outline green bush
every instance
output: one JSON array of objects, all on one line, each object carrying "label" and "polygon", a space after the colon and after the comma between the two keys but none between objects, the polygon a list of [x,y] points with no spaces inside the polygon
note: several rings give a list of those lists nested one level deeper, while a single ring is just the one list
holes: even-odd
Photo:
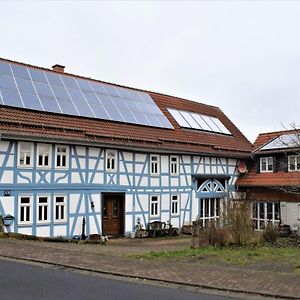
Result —
[{"label": "green bush", "polygon": [[269,223],[268,223],[262,234],[262,238],[264,242],[270,243],[272,244],[276,242],[278,237],[278,231],[276,227],[273,224]]}]

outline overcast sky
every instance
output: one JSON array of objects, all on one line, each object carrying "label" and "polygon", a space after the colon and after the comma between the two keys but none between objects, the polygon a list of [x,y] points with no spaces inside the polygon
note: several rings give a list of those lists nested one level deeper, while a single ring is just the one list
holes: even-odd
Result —
[{"label": "overcast sky", "polygon": [[300,124],[300,1],[152,1],[0,1],[0,57],[6,58],[48,68],[57,63],[65,65],[68,72],[97,79],[181,97],[220,107],[223,111],[247,137],[252,143],[259,132],[279,130],[293,122]]}]

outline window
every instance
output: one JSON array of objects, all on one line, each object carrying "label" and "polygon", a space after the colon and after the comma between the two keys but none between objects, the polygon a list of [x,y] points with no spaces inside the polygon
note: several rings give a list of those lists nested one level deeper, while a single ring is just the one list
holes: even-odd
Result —
[{"label": "window", "polygon": [[50,167],[51,163],[50,161],[51,153],[51,145],[45,144],[38,144],[37,147],[37,166],[40,167]]},{"label": "window", "polygon": [[116,151],[114,150],[107,150],[106,153],[106,170],[110,172],[115,172],[116,170]]},{"label": "window", "polygon": [[32,222],[31,203],[31,197],[27,196],[21,196],[19,202],[19,222],[22,223],[28,223]]},{"label": "window", "polygon": [[300,155],[291,155],[293,156],[288,156],[288,170],[291,171],[300,171]]},{"label": "window", "polygon": [[262,230],[266,227],[267,223],[271,223],[275,225],[280,223],[280,203],[278,202],[253,202],[252,205],[252,213],[253,225],[254,229],[258,230]]},{"label": "window", "polygon": [[55,199],[55,213],[54,220],[57,221],[65,221],[65,197],[63,196],[56,196]]},{"label": "window", "polygon": [[44,222],[49,221],[49,212],[48,197],[46,196],[39,196],[38,199],[38,205],[37,218],[37,222]]},{"label": "window", "polygon": [[208,198],[206,199],[202,199],[202,204],[200,218],[202,221],[203,227],[207,227],[208,226],[210,222],[215,221],[213,222],[218,222],[220,217],[220,212],[221,198]]},{"label": "window", "polygon": [[32,166],[33,148],[33,143],[21,142],[19,144],[19,166]]},{"label": "window", "polygon": [[171,175],[177,175],[178,173],[178,157],[176,156],[171,156],[170,159],[170,171]]},{"label": "window", "polygon": [[151,155],[150,158],[150,171],[152,175],[158,175],[159,173],[159,169],[158,165],[159,161],[159,156],[157,155]]},{"label": "window", "polygon": [[155,217],[159,216],[159,205],[158,196],[151,196],[150,205],[150,217]]},{"label": "window", "polygon": [[179,213],[179,208],[178,210],[179,206],[178,195],[172,195],[171,198],[171,215],[178,215]]},{"label": "window", "polygon": [[263,172],[272,172],[273,170],[273,157],[261,157],[260,160],[260,171]]},{"label": "window", "polygon": [[56,167],[61,168],[66,168],[67,166],[68,151],[68,147],[66,146],[56,146]]}]

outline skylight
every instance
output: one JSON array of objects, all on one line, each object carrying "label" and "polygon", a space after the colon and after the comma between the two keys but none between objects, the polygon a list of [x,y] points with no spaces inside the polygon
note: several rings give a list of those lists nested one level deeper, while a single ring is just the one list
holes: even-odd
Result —
[{"label": "skylight", "polygon": [[218,118],[206,115],[196,113],[187,111],[179,110],[171,108],[168,108],[168,110],[173,117],[176,121],[181,127],[212,132],[218,133],[227,134],[231,135],[231,133]]},{"label": "skylight", "polygon": [[300,134],[293,133],[291,134],[285,134],[281,135],[268,143],[261,148],[260,150],[265,150],[280,149],[291,148],[300,147]]}]

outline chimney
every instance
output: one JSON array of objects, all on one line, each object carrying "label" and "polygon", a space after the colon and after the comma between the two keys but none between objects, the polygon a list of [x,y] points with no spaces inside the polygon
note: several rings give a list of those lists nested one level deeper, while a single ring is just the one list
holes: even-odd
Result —
[{"label": "chimney", "polygon": [[52,65],[53,71],[61,73],[64,73],[64,68],[66,67],[58,64],[55,64],[53,67]]}]

